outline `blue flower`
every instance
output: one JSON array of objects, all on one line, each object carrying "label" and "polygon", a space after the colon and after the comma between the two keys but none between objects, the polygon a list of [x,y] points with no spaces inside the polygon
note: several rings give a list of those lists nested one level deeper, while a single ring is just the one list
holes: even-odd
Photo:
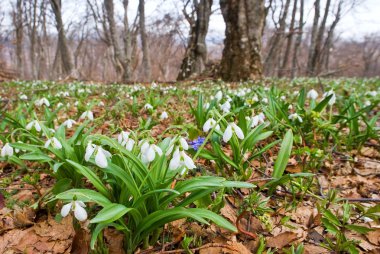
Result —
[{"label": "blue flower", "polygon": [[194,140],[189,142],[189,143],[194,150],[197,151],[202,144],[204,143],[205,139],[204,137],[198,137],[198,138]]}]

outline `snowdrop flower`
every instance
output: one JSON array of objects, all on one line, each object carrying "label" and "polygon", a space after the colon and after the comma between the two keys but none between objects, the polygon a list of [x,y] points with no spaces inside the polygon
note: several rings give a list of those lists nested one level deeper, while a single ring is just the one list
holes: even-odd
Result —
[{"label": "snowdrop flower", "polygon": [[180,151],[179,148],[177,148],[173,155],[173,156],[169,164],[169,169],[171,170],[175,170],[179,168],[184,167],[184,170],[180,173],[183,174],[184,174],[187,168],[188,170],[191,169],[197,168],[196,167],[193,161],[184,151]]},{"label": "snowdrop flower", "polygon": [[152,88],[156,88],[158,85],[153,81],[151,85]]},{"label": "snowdrop flower", "polygon": [[367,92],[367,94],[373,97],[377,96],[377,91],[371,91]]},{"label": "snowdrop flower", "polygon": [[70,127],[71,129],[73,125],[76,124],[76,121],[71,119],[67,119],[62,125],[70,129]]},{"label": "snowdrop flower", "polygon": [[252,101],[255,102],[259,101],[259,99],[257,95],[255,95],[252,97]]},{"label": "snowdrop flower", "polygon": [[206,132],[210,132],[208,131],[215,127],[216,125],[215,129],[217,130],[221,130],[220,129],[219,123],[218,125],[217,123],[213,118],[209,118],[204,124],[203,127],[203,131]]},{"label": "snowdrop flower", "polygon": [[366,101],[365,101],[364,105],[366,106],[370,106],[371,104],[372,103],[368,100]]},{"label": "snowdrop flower", "polygon": [[215,96],[215,98],[218,102],[219,101],[223,98],[223,94],[222,91],[218,91]]},{"label": "snowdrop flower", "polygon": [[74,106],[78,106],[79,105],[79,101],[76,101],[74,104]]},{"label": "snowdrop flower", "polygon": [[168,118],[168,113],[165,111],[161,113],[160,118],[162,120],[164,120]]},{"label": "snowdrop flower", "polygon": [[150,104],[148,103],[144,105],[144,109],[148,110],[152,110],[153,108],[154,107]]},{"label": "snowdrop flower", "polygon": [[103,101],[100,101],[98,104],[99,107],[103,107],[105,105]]},{"label": "snowdrop flower", "polygon": [[89,161],[90,157],[95,153],[95,162],[98,167],[102,168],[106,168],[108,165],[107,158],[112,156],[111,155],[111,154],[100,146],[95,145],[90,142],[87,146],[86,149],[85,157],[85,161]]},{"label": "snowdrop flower", "polygon": [[244,139],[244,134],[240,127],[238,126],[233,122],[229,123],[223,135],[223,141],[227,143],[231,138],[233,134],[234,132],[239,139]]},{"label": "snowdrop flower", "polygon": [[210,103],[207,103],[203,105],[203,109],[206,110],[210,107]]},{"label": "snowdrop flower", "polygon": [[226,101],[225,103],[220,106],[220,108],[224,111],[222,112],[226,113],[230,112],[231,106],[229,102],[230,101]]},{"label": "snowdrop flower", "polygon": [[87,206],[81,201],[73,201],[63,206],[61,210],[61,215],[62,217],[66,217],[70,212],[70,211],[74,211],[74,215],[77,220],[80,221],[85,221],[87,218],[87,211],[83,208]]},{"label": "snowdrop flower", "polygon": [[147,163],[151,162],[155,159],[156,153],[160,156],[163,154],[161,148],[154,144],[150,144],[146,141],[143,141],[140,152],[141,152],[141,159],[143,163]]},{"label": "snowdrop flower", "polygon": [[41,131],[41,127],[38,121],[36,120],[35,120],[31,121],[31,122],[27,124],[25,128],[28,130],[30,130],[34,127],[37,132],[40,132]]},{"label": "snowdrop flower", "polygon": [[64,103],[59,102],[56,106],[58,108],[64,105],[62,104]]},{"label": "snowdrop flower", "polygon": [[316,100],[318,96],[318,92],[316,90],[312,89],[307,93],[307,98],[309,98],[313,100]]},{"label": "snowdrop flower", "polygon": [[21,100],[27,100],[28,98],[25,94],[21,94],[20,97]]},{"label": "snowdrop flower", "polygon": [[45,144],[44,147],[47,148],[49,147],[50,144],[53,148],[58,149],[62,149],[62,145],[58,139],[54,137],[53,137],[49,139],[48,139]]},{"label": "snowdrop flower", "polygon": [[91,111],[85,111],[85,113],[84,111],[80,117],[80,119],[84,119],[87,118],[91,121],[95,120],[94,119],[93,112]]},{"label": "snowdrop flower", "polygon": [[286,100],[286,95],[285,97],[284,95],[279,98],[284,101]]},{"label": "snowdrop flower", "polygon": [[128,151],[132,151],[133,148],[136,141],[130,138],[129,137],[130,132],[126,132],[122,131],[118,136],[118,143],[125,147]]},{"label": "snowdrop flower", "polygon": [[324,93],[323,98],[324,96],[324,98],[329,96],[332,95],[331,99],[330,99],[328,103],[331,107],[336,101],[336,96],[333,90],[329,90],[331,91]]},{"label": "snowdrop flower", "polygon": [[6,143],[1,150],[1,157],[12,156],[14,152],[13,149],[14,148],[10,146],[9,143]]},{"label": "snowdrop flower", "polygon": [[294,109],[293,108],[292,104],[289,104],[288,109],[290,110]]},{"label": "snowdrop flower", "polygon": [[260,123],[264,123],[265,119],[265,115],[262,113],[259,114],[253,117],[252,118],[251,128],[253,128],[260,124]]},{"label": "snowdrop flower", "polygon": [[292,113],[294,114],[289,115],[288,119],[292,120],[293,121],[298,120],[301,124],[303,122],[302,118],[296,113]]},{"label": "snowdrop flower", "polygon": [[48,108],[50,105],[49,101],[45,98],[43,98],[41,99],[36,101],[35,104],[35,105],[39,107],[43,105],[46,105]]},{"label": "snowdrop flower", "polygon": [[268,99],[267,98],[263,98],[262,101],[263,103],[267,104],[268,103]]}]

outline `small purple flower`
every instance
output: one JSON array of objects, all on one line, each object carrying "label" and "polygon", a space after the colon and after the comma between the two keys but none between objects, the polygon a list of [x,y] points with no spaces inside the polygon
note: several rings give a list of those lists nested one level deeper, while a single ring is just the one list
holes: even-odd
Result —
[{"label": "small purple flower", "polygon": [[205,139],[204,137],[198,137],[198,138],[194,140],[189,142],[189,143],[194,150],[197,151],[202,144],[204,143]]}]

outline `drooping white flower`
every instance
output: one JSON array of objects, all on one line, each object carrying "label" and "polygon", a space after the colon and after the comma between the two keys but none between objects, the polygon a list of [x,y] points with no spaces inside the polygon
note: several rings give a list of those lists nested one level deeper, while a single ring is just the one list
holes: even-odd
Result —
[{"label": "drooping white flower", "polygon": [[165,111],[161,113],[160,118],[162,120],[164,120],[168,118],[168,113]]},{"label": "drooping white flower", "polygon": [[207,103],[203,105],[203,109],[206,110],[210,107],[210,103]]},{"label": "drooping white flower", "polygon": [[332,96],[329,101],[328,103],[331,107],[336,101],[336,96],[333,90],[329,90],[331,91],[324,93],[323,97],[325,98],[331,95],[332,95]]},{"label": "drooping white flower", "polygon": [[2,147],[1,152],[1,157],[12,156],[14,152],[13,147],[10,146],[9,143],[7,143]]},{"label": "drooping white flower", "polygon": [[144,105],[144,109],[147,110],[152,110],[153,108],[154,107],[150,104],[148,103]]},{"label": "drooping white flower", "polygon": [[183,174],[186,170],[187,169],[192,169],[196,168],[196,167],[193,161],[184,151],[180,151],[179,148],[177,148],[173,155],[173,156],[169,164],[169,169],[171,170],[175,170],[179,168],[184,167],[184,170],[180,173]]},{"label": "drooping white flower", "polygon": [[80,221],[85,221],[87,218],[87,211],[83,208],[87,206],[81,201],[73,201],[63,206],[61,210],[61,215],[62,217],[66,217],[70,212],[70,211],[74,211],[74,215],[77,220]]},{"label": "drooping white flower", "polygon": [[89,161],[90,157],[95,153],[95,163],[98,167],[102,168],[106,168],[108,165],[107,157],[111,157],[111,154],[100,146],[95,145],[90,142],[88,144],[86,148],[85,159],[87,161]]},{"label": "drooping white flower", "polygon": [[103,107],[105,105],[103,101],[100,101],[98,104],[99,107]]},{"label": "drooping white flower", "polygon": [[28,130],[30,130],[34,127],[37,132],[40,132],[41,131],[41,127],[38,121],[36,120],[35,120],[31,121],[31,122],[27,124],[25,128]]},{"label": "drooping white flower", "polygon": [[58,149],[62,149],[62,145],[58,139],[54,137],[53,137],[49,139],[45,142],[45,143],[44,147],[47,148],[49,147],[50,144],[53,148]]},{"label": "drooping white flower", "polygon": [[64,103],[59,102],[56,106],[58,108],[64,105],[62,104]]},{"label": "drooping white flower", "polygon": [[183,150],[188,150],[189,147],[187,142],[185,138],[181,137],[180,137],[179,141],[180,145]]},{"label": "drooping white flower", "polygon": [[365,107],[366,106],[370,106],[371,105],[371,101],[367,100],[364,102]]},{"label": "drooping white flower", "polygon": [[230,112],[231,106],[230,102],[227,100],[225,103],[220,106],[220,108],[224,111],[222,112],[226,113]]},{"label": "drooping white flower", "polygon": [[296,113],[292,113],[294,114],[289,115],[288,119],[292,120],[293,121],[298,120],[301,124],[303,121],[303,119]]},{"label": "drooping white flower", "polygon": [[232,122],[230,123],[229,123],[224,133],[223,134],[223,140],[224,142],[228,142],[231,138],[234,132],[239,139],[244,139],[244,134],[240,127],[238,126],[233,122]]},{"label": "drooping white flower", "polygon": [[91,121],[95,120],[94,119],[93,112],[91,111],[85,111],[85,113],[84,111],[80,117],[80,119],[84,119],[86,118],[90,120]]},{"label": "drooping white flower", "polygon": [[50,102],[45,98],[42,98],[42,99],[35,101],[35,105],[39,107],[43,105],[46,105],[48,107],[50,106]]},{"label": "drooping white flower", "polygon": [[125,147],[128,151],[132,151],[133,148],[136,141],[130,138],[129,137],[130,132],[126,132],[122,131],[118,136],[118,143]]},{"label": "drooping white flower", "polygon": [[149,144],[149,142],[147,141],[143,141],[143,142],[140,149],[141,155],[141,159],[143,163],[147,163],[151,162],[155,159],[156,155],[156,152],[160,157],[163,154],[161,148],[154,144]]},{"label": "drooping white flower", "polygon": [[279,98],[284,101],[286,100],[286,95],[285,97],[284,95]]},{"label": "drooping white flower", "polygon": [[21,100],[28,100],[28,98],[25,94],[21,94],[20,97]]},{"label": "drooping white flower", "polygon": [[218,101],[222,100],[223,96],[223,95],[222,91],[218,91],[215,96],[215,99]]},{"label": "drooping white flower", "polygon": [[268,98],[263,98],[262,101],[265,105],[266,104],[268,103]]},{"label": "drooping white flower", "polygon": [[265,119],[265,115],[262,113],[261,113],[257,115],[252,117],[251,129],[252,128],[253,128],[260,124],[260,123],[264,123]]},{"label": "drooping white flower", "polygon": [[71,129],[73,125],[76,124],[76,121],[71,119],[67,119],[62,125],[70,129],[70,127]]},{"label": "drooping white flower", "polygon": [[365,94],[367,94],[373,97],[376,97],[377,95],[377,91],[370,91]]},{"label": "drooping white flower", "polygon": [[215,127],[216,125],[215,129],[217,130],[221,130],[220,129],[219,123],[218,125],[217,123],[213,118],[209,118],[204,124],[203,127],[203,131],[206,132],[210,132],[208,131]]},{"label": "drooping white flower", "polygon": [[313,100],[316,100],[318,97],[318,92],[316,90],[312,89],[307,93],[307,98],[309,98]]}]

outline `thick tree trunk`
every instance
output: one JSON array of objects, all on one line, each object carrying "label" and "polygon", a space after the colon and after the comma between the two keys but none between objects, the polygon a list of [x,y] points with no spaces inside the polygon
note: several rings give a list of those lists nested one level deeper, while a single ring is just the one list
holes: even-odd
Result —
[{"label": "thick tree trunk", "polygon": [[298,55],[300,46],[302,42],[303,31],[304,21],[303,19],[304,15],[304,0],[300,0],[300,13],[297,32],[297,36],[293,51],[292,64],[291,78],[294,78],[297,73],[298,69],[299,71],[298,64]]},{"label": "thick tree trunk", "polygon": [[62,19],[61,6],[61,0],[50,0],[51,5],[53,10],[56,22],[56,26],[58,33],[58,45],[60,53],[60,56],[62,64],[62,68],[63,74],[67,76],[70,75],[74,75],[73,70],[74,68],[70,50],[67,43],[65,31]]},{"label": "thick tree trunk", "polygon": [[132,35],[129,28],[128,12],[128,8],[129,0],[123,0],[124,12],[124,39],[123,37],[124,43],[124,60],[123,64],[124,70],[122,78],[123,81],[126,82],[131,80],[131,74],[132,76],[131,69],[131,57],[132,59],[131,44],[132,40],[131,39],[131,35]]},{"label": "thick tree trunk", "polygon": [[22,5],[22,0],[17,0],[16,5],[16,9],[14,15],[14,20],[13,20],[15,28],[16,36],[16,60],[17,70],[19,77],[23,78],[23,46],[22,48],[23,42],[23,17],[22,12],[23,14]]},{"label": "thick tree trunk", "polygon": [[269,43],[270,47],[269,52],[265,60],[264,67],[265,73],[268,75],[275,75],[277,72],[276,68],[280,66],[278,65],[282,42],[283,44],[284,35],[286,27],[286,21],[289,9],[290,4],[290,0],[286,0],[282,14],[280,18],[279,19],[279,26],[276,30],[274,34],[271,38]]},{"label": "thick tree trunk", "polygon": [[150,57],[149,53],[147,37],[145,23],[145,1],[143,0],[139,0],[139,28],[141,41],[143,56],[142,60],[143,74],[143,81],[151,81],[151,68]]},{"label": "thick tree trunk", "polygon": [[320,0],[316,0],[314,3],[314,19],[312,29],[311,38],[311,42],[309,48],[308,60],[307,67],[307,74],[310,75],[314,75],[314,69],[313,65],[314,57],[314,52],[317,42],[318,27],[320,15]]},{"label": "thick tree trunk", "polygon": [[186,51],[185,56],[182,62],[181,67],[177,80],[183,80],[190,77],[194,77],[200,75],[204,71],[207,60],[207,52],[206,37],[208,30],[209,23],[211,12],[212,0],[200,0],[199,4],[197,0],[196,0],[194,2],[194,7],[196,15],[196,19],[193,17],[188,16],[187,19],[190,25],[190,29],[189,40]]},{"label": "thick tree trunk", "polygon": [[226,24],[224,47],[221,63],[221,67],[220,74],[223,79],[229,81],[236,81],[260,78],[262,77],[261,46],[261,36],[265,18],[265,11],[264,0],[220,0],[221,11]]}]

